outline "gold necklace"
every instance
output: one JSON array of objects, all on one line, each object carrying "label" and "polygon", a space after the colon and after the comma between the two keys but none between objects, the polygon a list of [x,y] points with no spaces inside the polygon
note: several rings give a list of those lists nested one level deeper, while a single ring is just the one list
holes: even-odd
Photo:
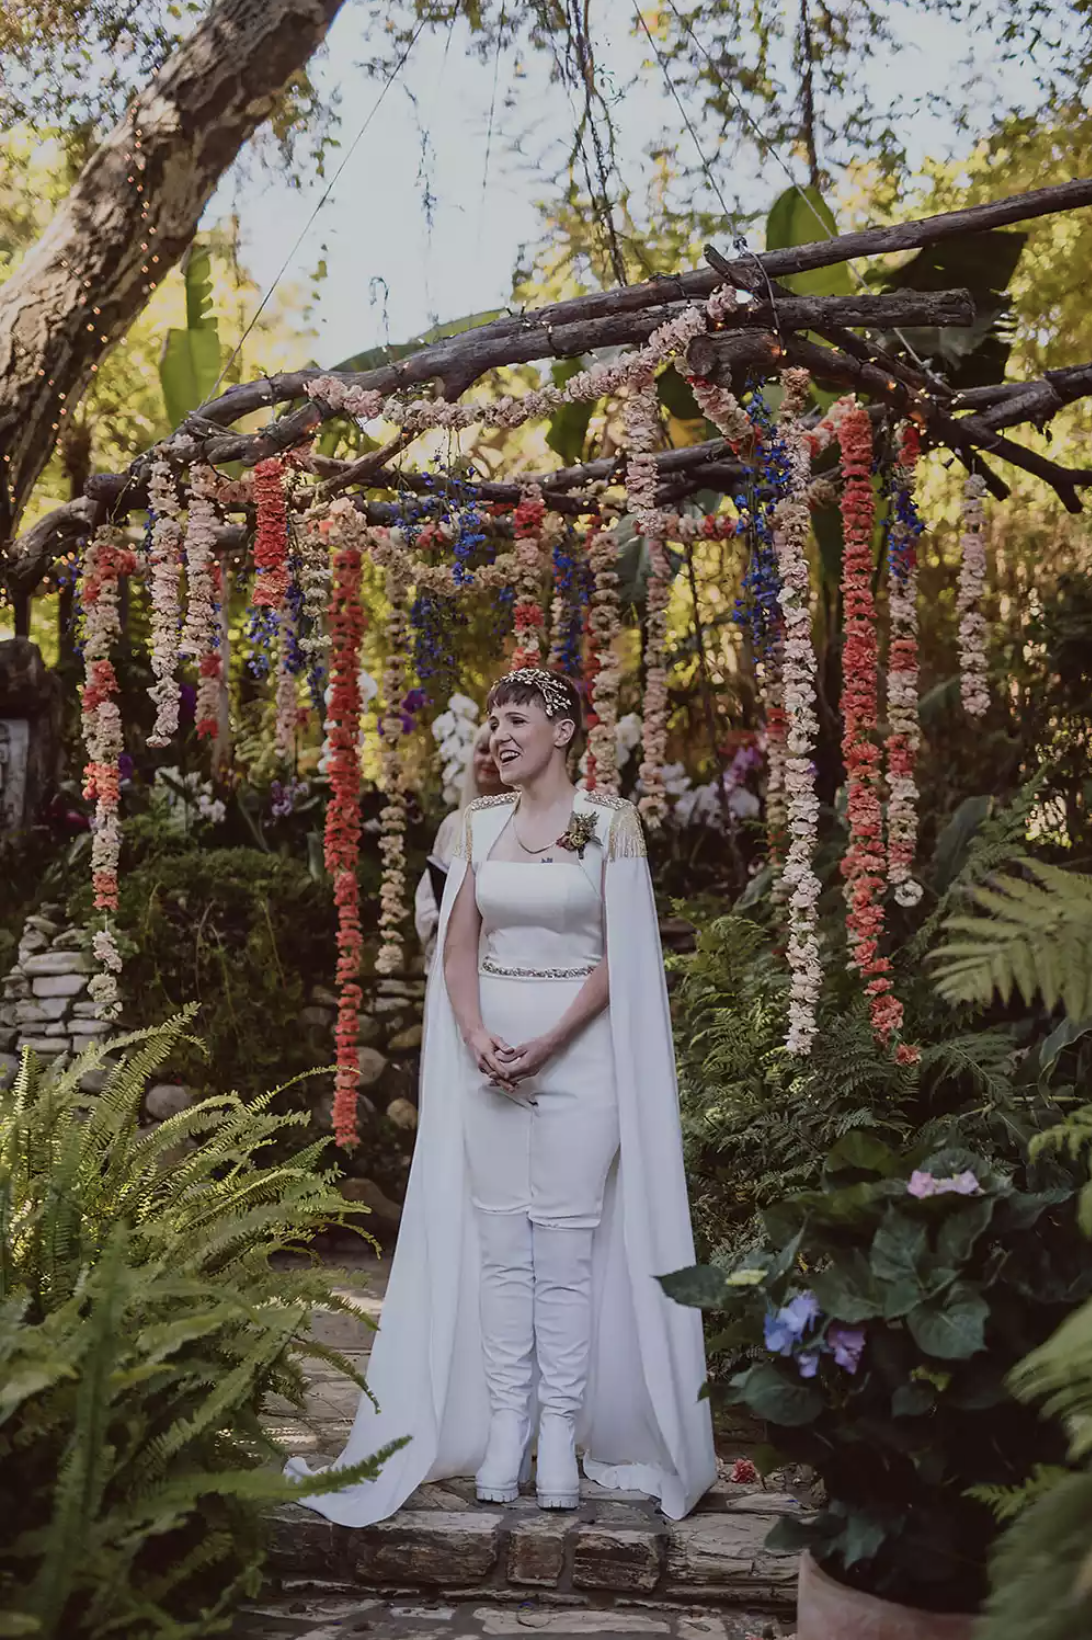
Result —
[{"label": "gold necklace", "polygon": [[517,843],[524,852],[530,855],[540,855],[545,853],[556,844],[556,839],[539,848],[530,848],[525,844],[520,836],[513,816],[512,827]]}]

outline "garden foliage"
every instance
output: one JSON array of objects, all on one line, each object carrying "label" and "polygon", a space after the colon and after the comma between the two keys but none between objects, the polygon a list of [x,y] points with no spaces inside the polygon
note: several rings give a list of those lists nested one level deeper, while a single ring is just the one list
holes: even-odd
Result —
[{"label": "garden foliage", "polygon": [[[317,1230],[351,1215],[320,1163],[321,1143],[277,1164],[269,1153],[305,1116],[273,1114],[271,1093],[244,1104],[235,1094],[210,1098],[148,1131],[136,1127],[145,1080],[179,1048],[185,1020],[126,1038],[127,1053],[99,1094],[83,1094],[79,1084],[102,1054],[94,1048],[68,1069],[44,1072],[28,1053],[12,1090],[0,1096],[0,1520],[0,1633],[72,1639],[137,1634],[177,1639],[220,1632],[239,1599],[257,1590],[263,1553],[263,1514],[270,1504],[332,1487],[329,1478],[296,1484],[281,1477],[283,1455],[263,1430],[258,1414],[272,1392],[302,1407],[304,1359],[319,1356],[362,1382],[346,1360],[307,1336],[313,1308],[350,1309],[332,1289],[334,1272],[279,1261],[277,1255],[303,1249]],[[385,1452],[339,1474],[342,1483],[375,1476]]]}]

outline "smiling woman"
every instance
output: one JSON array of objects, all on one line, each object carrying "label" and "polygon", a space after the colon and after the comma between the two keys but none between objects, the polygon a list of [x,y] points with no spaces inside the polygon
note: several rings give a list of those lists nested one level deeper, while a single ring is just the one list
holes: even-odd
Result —
[{"label": "smiling woman", "polygon": [[579,1447],[585,1476],[603,1486],[647,1492],[674,1518],[688,1513],[715,1478],[700,1316],[668,1301],[654,1277],[692,1261],[669,1015],[653,893],[639,817],[628,801],[572,787],[566,764],[581,724],[581,701],[569,679],[529,666],[502,677],[489,696],[490,746],[507,790],[468,807],[446,888],[427,1003],[418,1141],[381,1329],[343,1466],[402,1434],[413,1439],[385,1465],[380,1478],[307,1502],[332,1520],[361,1526],[391,1514],[422,1481],[473,1472],[483,1501],[511,1501],[528,1474],[537,1426],[536,1496],[543,1509],[573,1509],[580,1501]]}]

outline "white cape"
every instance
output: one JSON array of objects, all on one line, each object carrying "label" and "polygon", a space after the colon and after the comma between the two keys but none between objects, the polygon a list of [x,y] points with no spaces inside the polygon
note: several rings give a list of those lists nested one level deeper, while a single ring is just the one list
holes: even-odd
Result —
[{"label": "white cape", "polygon": [[[598,888],[606,849],[605,896],[611,1021],[619,1105],[620,1147],[596,1238],[593,1299],[596,1329],[585,1409],[578,1434],[587,1476],[605,1486],[650,1493],[672,1519],[686,1515],[716,1478],[709,1402],[699,1397],[706,1375],[700,1311],[670,1302],[655,1278],[695,1262],[682,1156],[670,1015],[651,880],[635,811],[620,799],[580,792],[576,807],[596,818],[598,844],[586,847],[583,861]],[[385,1464],[378,1479],[301,1501],[335,1523],[362,1527],[392,1515],[423,1481],[474,1474],[484,1455],[489,1421],[478,1312],[478,1243],[465,1162],[460,1081],[473,1072],[449,1000],[441,961],[434,962],[426,999],[419,1129],[390,1279],[367,1376],[373,1401],[363,1395],[347,1445],[334,1466],[353,1464],[403,1435],[412,1439]],[[445,893],[436,949],[442,952],[447,922],[468,865],[485,859],[510,814],[513,797],[471,804]],[[290,1461],[289,1473],[309,1473],[299,1459]]]}]

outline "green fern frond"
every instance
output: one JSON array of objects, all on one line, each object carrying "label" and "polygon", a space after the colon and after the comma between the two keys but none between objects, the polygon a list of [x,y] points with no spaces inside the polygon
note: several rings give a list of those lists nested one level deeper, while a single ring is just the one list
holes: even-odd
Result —
[{"label": "green fern frond", "polygon": [[1006,1003],[1015,989],[1029,1005],[1039,994],[1050,1011],[1062,1001],[1071,1019],[1080,1019],[1092,1014],[1092,878],[1038,862],[1025,863],[1030,878],[998,878],[992,886],[975,888],[970,898],[989,916],[951,916],[944,925],[949,939],[929,960],[935,965],[938,990],[949,1001],[988,1005],[996,993]]},{"label": "green fern frond", "polygon": [[989,1508],[1000,1523],[1009,1523],[1017,1518],[1072,1472],[1060,1466],[1036,1464],[1023,1484],[1016,1486],[980,1485],[967,1488],[967,1495]]}]

